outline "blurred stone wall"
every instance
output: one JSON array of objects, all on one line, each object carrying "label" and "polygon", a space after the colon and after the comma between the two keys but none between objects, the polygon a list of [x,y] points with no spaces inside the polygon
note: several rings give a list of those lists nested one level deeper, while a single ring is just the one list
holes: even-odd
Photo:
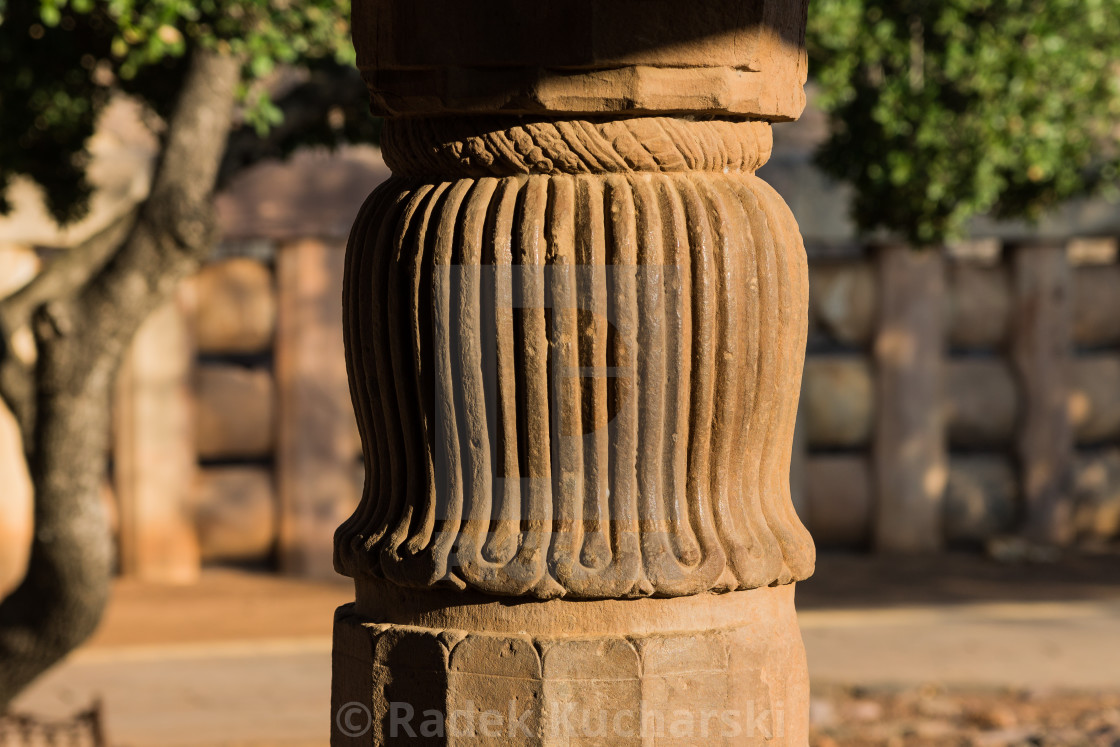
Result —
[{"label": "blurred stone wall", "polygon": [[[927,312],[942,318],[939,410],[928,415],[942,420],[948,468],[941,504],[944,545],[976,545],[1016,530],[1025,514],[1023,481],[1026,469],[1018,444],[1033,401],[1024,390],[1024,372],[1013,363],[1013,340],[1025,320],[1016,314],[1015,247],[991,240],[946,248],[938,264],[945,275],[944,294]],[[811,303],[809,345],[802,400],[800,509],[821,546],[869,547],[874,541],[876,507],[891,496],[877,496],[872,448],[881,407],[905,407],[913,403],[885,401],[877,385],[878,374],[873,350],[879,329],[888,321],[879,317],[879,258],[871,250],[853,246],[810,261]],[[1076,535],[1080,542],[1094,544],[1120,539],[1120,274],[1115,239],[1067,241],[1059,250],[1069,268],[1071,320],[1067,362],[1055,361],[1066,384],[1063,394],[1071,433],[1072,479]]]}]

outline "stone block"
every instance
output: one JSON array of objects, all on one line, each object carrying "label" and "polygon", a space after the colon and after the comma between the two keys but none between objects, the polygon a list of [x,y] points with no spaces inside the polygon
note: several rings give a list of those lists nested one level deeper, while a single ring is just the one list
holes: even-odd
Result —
[{"label": "stone block", "polygon": [[545,707],[542,711],[546,734],[580,745],[641,744],[641,740],[635,736],[611,733],[611,724],[625,720],[625,713],[632,718],[640,714],[643,706],[652,707],[654,702],[643,697],[642,662],[633,642],[622,638],[604,637],[590,640],[564,640],[548,643],[543,656],[543,682]]},{"label": "stone block", "polygon": [[1074,520],[1079,537],[1084,540],[1106,542],[1120,537],[1120,449],[1112,448],[1099,451],[1079,454],[1075,464],[1075,507]]},{"label": "stone block", "polygon": [[1009,363],[1003,358],[957,358],[948,360],[945,369],[945,418],[950,446],[968,448],[986,448],[1006,446],[1013,439],[1019,411],[1019,394],[1017,382]]},{"label": "stone block", "polygon": [[220,460],[265,458],[271,455],[276,443],[275,428],[275,389],[273,376],[270,371],[227,364],[203,364],[194,373],[196,443],[199,457],[203,459]]},{"label": "stone block", "polygon": [[808,359],[805,368],[803,392],[808,443],[814,448],[852,448],[866,446],[870,440],[874,417],[874,380],[870,360],[864,356],[815,356]]},{"label": "stone block", "polygon": [[873,501],[870,459],[862,455],[812,455],[807,462],[806,488],[808,508],[808,527],[821,547],[846,548],[865,546],[870,539]]},{"label": "stone block", "polygon": [[868,345],[874,329],[876,306],[876,289],[874,268],[867,262],[817,262],[810,265],[810,322],[823,339],[851,347],[864,347]]},{"label": "stone block", "polygon": [[198,578],[200,558],[190,507],[196,467],[189,386],[193,354],[183,302],[178,297],[154,312],[136,334],[118,378],[114,414],[113,477],[119,512],[120,562],[121,572],[147,581],[177,583],[192,582]]},{"label": "stone block", "polygon": [[1067,242],[1066,249],[1070,264],[1075,266],[1110,265],[1116,263],[1120,250],[1120,244],[1116,237],[1100,236],[1086,236],[1071,239]]},{"label": "stone block", "polygon": [[243,250],[247,242],[257,245],[256,256],[263,257],[274,251],[274,241],[285,241],[297,236],[345,237],[368,192],[390,176],[379,149],[368,145],[351,145],[328,151],[324,149],[300,149],[283,161],[265,161],[236,175],[215,201],[224,240],[238,242]]},{"label": "stone block", "polygon": [[[1069,412],[1077,443],[1085,445],[1091,445],[1120,439],[1120,355],[1110,354],[1079,356],[1072,361],[1069,399]],[[1116,287],[1120,296],[1120,286]]]},{"label": "stone block", "polygon": [[937,250],[917,251],[906,245],[884,246],[878,254],[880,304],[874,351],[876,380],[875,421],[873,444],[876,519],[874,537],[876,548],[885,552],[912,553],[938,551],[943,541],[941,508],[946,480],[947,439],[943,413],[943,372],[945,340],[945,263],[943,253]]},{"label": "stone block", "polygon": [[1120,344],[1120,264],[1102,266],[1086,266],[1075,268],[1073,275],[1074,288],[1073,303],[1073,340],[1079,346],[1093,348]]},{"label": "stone block", "polygon": [[541,727],[540,713],[536,713],[536,705],[543,697],[542,659],[529,635],[504,637],[469,634],[457,643],[450,652],[447,679],[447,705],[449,713],[461,713],[460,720],[473,723],[474,737],[483,742],[510,736],[525,736],[538,733]]},{"label": "stone block", "polygon": [[972,261],[954,261],[949,263],[947,276],[949,307],[948,333],[951,347],[962,350],[979,350],[996,349],[1006,344],[1011,319],[1011,276],[1006,266],[998,264],[989,264]]},{"label": "stone block", "polygon": [[570,4],[528,4],[497,0],[466,4],[444,0],[417,0],[409,3],[356,3],[352,14],[359,67],[371,91],[374,111],[382,115],[477,113],[695,111],[748,114],[772,120],[793,120],[803,111],[806,66],[802,37],[807,0],[761,0],[745,5],[735,0],[710,0],[686,15],[678,14],[673,0],[593,0]]},{"label": "stone block", "polygon": [[289,572],[329,578],[335,577],[332,543],[335,528],[352,513],[361,494],[354,487],[353,471],[360,445],[347,377],[340,302],[342,294],[345,250],[340,244],[309,240],[283,246],[276,255],[279,309],[275,362],[278,410],[276,417],[277,437],[277,487],[280,507],[279,550],[281,567]]},{"label": "stone block", "polygon": [[193,321],[195,340],[199,352],[204,354],[255,353],[271,348],[275,328],[276,304],[271,270],[262,263],[246,258],[233,258],[206,265],[193,280],[196,303]]},{"label": "stone block", "polygon": [[949,542],[981,542],[1014,529],[1018,518],[1018,478],[1011,461],[1004,456],[952,455],[944,505],[944,523],[946,538]]},{"label": "stone block", "polygon": [[[674,736],[678,739],[710,739],[719,736],[724,726],[712,704],[733,702],[741,679],[749,681],[757,680],[747,672],[737,672],[729,678],[728,670],[734,670],[741,663],[737,658],[732,662],[733,643],[727,640],[729,634],[724,631],[708,631],[691,636],[654,636],[637,639],[636,644],[640,647],[642,698],[643,703],[671,704],[669,711],[658,714],[661,724],[654,723],[655,731],[662,733],[654,744],[671,743]],[[685,723],[677,724],[678,735],[672,733],[675,712],[698,714]],[[647,715],[652,716],[652,709],[647,709]],[[757,661],[750,664],[757,668]]]},{"label": "stone block", "polygon": [[200,470],[195,493],[195,517],[203,562],[236,561],[257,561],[266,559],[275,548],[277,533],[277,505],[271,470],[264,467],[208,467]]},{"label": "stone block", "polygon": [[1039,243],[1015,247],[1013,256],[1015,297],[1014,312],[1016,323],[1013,328],[1010,350],[1020,388],[1023,409],[1018,423],[1016,455],[1023,471],[1022,485],[1027,521],[1026,535],[1033,541],[1048,544],[1063,544],[1070,539],[1072,532],[1072,490],[1075,437],[1069,404],[1073,347],[1072,332],[1074,294],[1073,275],[1064,246],[1057,243]]}]

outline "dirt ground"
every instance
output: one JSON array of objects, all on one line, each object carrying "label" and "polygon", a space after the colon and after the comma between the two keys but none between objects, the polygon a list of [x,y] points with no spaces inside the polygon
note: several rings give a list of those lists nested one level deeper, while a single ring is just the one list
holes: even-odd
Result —
[{"label": "dirt ground", "polygon": [[331,636],[334,609],[353,600],[353,586],[349,579],[310,581],[282,577],[273,574],[224,568],[206,570],[200,583],[188,586],[158,586],[124,578],[116,582],[112,599],[101,626],[86,648],[94,650],[127,646],[152,646],[183,645],[267,639],[284,639]]},{"label": "dirt ground", "polygon": [[[1120,671],[1111,673],[1115,687],[1070,691],[1043,686],[981,688],[932,684],[917,687],[859,686],[814,682],[811,709],[812,747],[1120,747]],[[798,589],[799,610],[886,610],[914,605],[934,606],[951,611],[958,605],[1017,603],[1023,607],[1073,611],[1082,602],[1114,604],[1120,597],[1120,553],[1108,551],[1068,556],[1049,563],[1005,563],[970,554],[891,559],[852,555],[822,556],[817,575]],[[1120,621],[1114,621],[1115,638],[1111,646],[1120,647]],[[1023,626],[1022,621],[1004,622],[1009,633]],[[1041,635],[1037,643],[1041,648],[1051,644],[1050,635]],[[1045,682],[1052,673],[1039,668],[1038,682]]]},{"label": "dirt ground", "polygon": [[834,687],[815,694],[811,705],[812,747],[1117,747],[1120,743],[1120,693],[1050,693],[1030,690],[980,691],[960,691],[932,686],[904,691]]},{"label": "dirt ground", "polygon": [[959,552],[908,557],[875,556],[852,553],[825,553],[819,556],[814,577],[798,585],[797,604],[799,610],[860,608],[885,608],[909,605],[955,605],[973,603],[1019,602],[1120,601],[1120,548],[1120,544],[1090,552],[1071,553],[1049,562],[1014,562],[998,561],[978,553]]},{"label": "dirt ground", "polygon": [[[1072,556],[1048,563],[1002,563],[969,553],[890,560],[862,555],[821,555],[814,578],[798,586],[798,609],[813,685],[811,716],[814,747],[973,745],[987,747],[1030,745],[1120,747],[1120,552]],[[101,698],[110,742],[115,747],[316,747],[327,744],[332,616],[334,609],[352,599],[352,586],[343,580],[312,582],[235,569],[210,569],[196,587],[163,587],[119,580],[105,620],[93,641],[40,681],[17,704],[18,710],[56,719],[74,714]]]}]

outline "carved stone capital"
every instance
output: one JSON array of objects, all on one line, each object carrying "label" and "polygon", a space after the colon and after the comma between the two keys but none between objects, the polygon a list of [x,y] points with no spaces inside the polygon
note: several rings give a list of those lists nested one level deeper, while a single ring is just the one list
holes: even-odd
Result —
[{"label": "carved stone capital", "polygon": [[345,304],[351,378],[366,454],[368,479],[362,507],[337,533],[337,564],[344,573],[414,587],[447,586],[504,595],[587,598],[689,595],[790,583],[811,574],[814,548],[789,499],[788,472],[805,339],[807,296],[805,255],[796,224],[779,196],[753,173],[771,152],[770,125],[759,121],[645,117],[583,120],[403,119],[386,122],[384,156],[397,175],[375,192],[361,212],[351,239]]}]

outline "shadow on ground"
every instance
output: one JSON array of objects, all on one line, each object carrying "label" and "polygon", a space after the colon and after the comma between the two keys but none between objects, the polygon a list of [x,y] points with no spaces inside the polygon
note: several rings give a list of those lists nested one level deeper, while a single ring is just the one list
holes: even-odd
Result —
[{"label": "shadow on ground", "polygon": [[1120,601],[1120,549],[1092,554],[1071,554],[1051,562],[1004,562],[977,554],[959,553],[911,557],[888,557],[857,554],[822,553],[818,559],[815,576],[798,586],[797,605],[799,610],[840,609],[924,605],[1019,602]]}]

